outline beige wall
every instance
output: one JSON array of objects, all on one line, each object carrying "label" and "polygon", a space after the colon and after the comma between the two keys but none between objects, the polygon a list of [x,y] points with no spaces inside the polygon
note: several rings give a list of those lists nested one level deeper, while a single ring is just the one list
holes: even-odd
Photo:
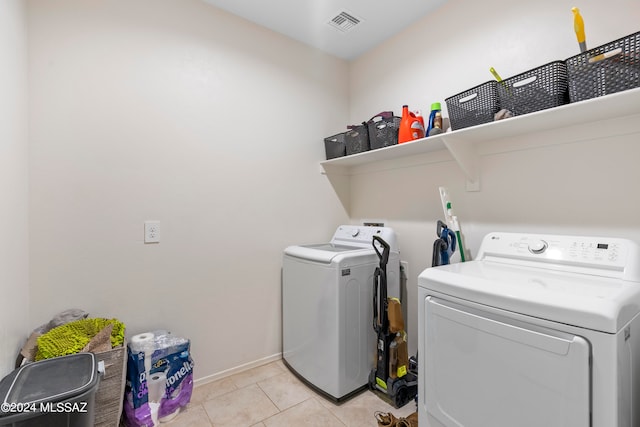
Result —
[{"label": "beige wall", "polygon": [[[639,131],[635,124],[626,136],[596,137],[575,128],[538,133],[493,143],[479,150],[481,192],[466,192],[464,175],[447,153],[428,156],[421,165],[419,160],[397,164],[391,171],[383,165],[351,177],[349,210],[354,224],[365,218],[383,218],[398,232],[401,257],[409,262],[409,325],[410,351],[415,351],[417,344],[417,275],[430,265],[437,220],[444,218],[437,187],[448,187],[469,250],[475,255],[483,235],[494,230],[630,237],[640,242],[640,198],[637,190],[640,174],[637,162],[640,158]],[[562,0],[546,0],[521,6],[520,2],[450,0],[432,16],[425,18],[394,38],[350,64],[350,122],[357,122],[384,110],[394,110],[399,116],[403,103],[428,113],[430,104],[456,94],[491,79],[488,69],[493,65],[504,79],[557,59],[565,59],[579,52],[573,28],[572,6],[580,7],[585,23],[588,47],[594,47],[638,31],[640,3],[633,0],[614,0],[604,3]]]},{"label": "beige wall", "polygon": [[[416,277],[430,262],[436,220],[443,217],[437,187],[448,186],[470,251],[474,254],[484,233],[494,230],[617,235],[640,239],[635,183],[639,181],[637,135],[589,139],[558,145],[539,144],[538,139],[556,139],[553,131],[496,143],[480,156],[481,192],[466,192],[464,176],[446,153],[436,153],[434,164],[415,164],[363,172],[346,181],[346,191],[336,191],[317,165],[324,156],[321,138],[383,110],[399,111],[404,102],[421,109],[491,78],[487,68],[494,66],[505,77],[577,53],[570,7],[581,6],[591,47],[638,30],[640,11],[636,0],[614,0],[605,4],[545,0],[525,8],[516,3],[448,1],[441,9],[349,65],[194,0],[136,1],[29,0],[30,144],[30,300],[3,313],[1,330],[11,347],[0,361],[7,366],[24,334],[62,309],[79,306],[97,316],[115,316],[127,323],[129,335],[153,328],[166,328],[192,339],[199,380],[274,356],[281,352],[280,271],[282,249],[287,245],[325,240],[340,223],[382,218],[398,231],[402,257],[409,262],[409,326],[411,352],[417,347]],[[25,244],[26,228],[0,216],[0,223],[14,238],[0,244],[0,263],[27,260],[13,249]],[[24,189],[5,200],[13,217],[26,219],[24,172],[15,171],[7,178]],[[26,268],[12,267],[2,289],[26,299]],[[143,245],[143,221],[161,220],[162,240],[159,245]],[[15,88],[26,73],[18,68],[13,77],[0,76],[0,84]],[[24,143],[13,154],[12,166],[26,167]],[[18,0],[8,7],[14,28],[20,23]],[[18,327],[25,312],[31,310],[28,328]],[[19,140],[26,126],[8,129]],[[15,115],[4,97],[0,109]]]},{"label": "beige wall", "polygon": [[[323,240],[349,218],[317,165],[325,154],[321,140],[347,118],[348,64],[214,8],[198,0],[116,0],[102,1],[66,0],[30,0],[29,7],[31,170],[31,326],[36,326],[64,308],[79,307],[96,316],[115,316],[126,323],[129,335],[161,327],[191,339],[197,379],[276,355],[281,352],[281,314],[280,273],[282,250],[288,245]],[[143,244],[143,221],[161,220],[161,243],[148,245]]]},{"label": "beige wall", "polygon": [[23,2],[19,0],[5,0],[0,3],[0,95],[0,169],[0,295],[0,378],[13,369],[17,354],[28,333],[29,292],[28,281],[28,181],[27,86],[27,47],[26,12]]}]

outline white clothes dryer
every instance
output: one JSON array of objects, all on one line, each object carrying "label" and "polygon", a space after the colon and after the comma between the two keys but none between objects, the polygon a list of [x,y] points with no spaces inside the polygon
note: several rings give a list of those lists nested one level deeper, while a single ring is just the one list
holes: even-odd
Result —
[{"label": "white clothes dryer", "polygon": [[284,250],[282,288],[283,334],[283,361],[288,368],[308,385],[329,399],[335,401],[343,401],[367,388],[369,374],[375,363],[376,336],[373,327],[373,278],[375,269],[379,264],[379,259],[372,245],[374,235],[378,235],[390,245],[391,250],[387,267],[388,297],[400,297],[400,268],[399,251],[395,232],[389,227],[378,227],[343,225],[338,228],[329,243],[293,246],[288,247]]},{"label": "white clothes dryer", "polygon": [[640,427],[640,250],[636,243],[624,239],[502,233],[491,233],[484,238],[476,260],[427,269],[420,274],[418,282],[419,308],[419,425],[428,427]]}]

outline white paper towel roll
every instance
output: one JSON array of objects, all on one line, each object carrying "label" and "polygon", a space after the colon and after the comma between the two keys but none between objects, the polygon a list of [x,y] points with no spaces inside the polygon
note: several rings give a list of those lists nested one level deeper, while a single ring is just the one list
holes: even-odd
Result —
[{"label": "white paper towel roll", "polygon": [[166,373],[162,372],[150,374],[147,381],[148,389],[148,396],[149,402],[154,402],[159,403],[163,397],[166,389]]}]

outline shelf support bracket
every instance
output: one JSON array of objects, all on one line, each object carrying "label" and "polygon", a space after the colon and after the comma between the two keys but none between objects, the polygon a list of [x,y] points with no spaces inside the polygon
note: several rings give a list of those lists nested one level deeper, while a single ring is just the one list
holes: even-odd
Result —
[{"label": "shelf support bracket", "polygon": [[351,197],[350,190],[350,177],[349,168],[345,167],[324,164],[326,165],[319,164],[320,173],[326,177],[332,186],[342,205],[346,212],[350,215],[350,201]]},{"label": "shelf support bracket", "polygon": [[466,180],[466,191],[480,191],[480,182],[477,151],[476,153],[475,144],[468,141],[458,139],[455,135],[442,135],[442,140],[446,147],[453,157],[465,176]]}]

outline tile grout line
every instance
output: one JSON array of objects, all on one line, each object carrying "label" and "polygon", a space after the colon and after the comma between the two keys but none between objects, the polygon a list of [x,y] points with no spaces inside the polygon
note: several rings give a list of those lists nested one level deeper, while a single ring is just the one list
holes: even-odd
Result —
[{"label": "tile grout line", "polygon": [[[276,414],[270,416],[260,421],[263,422],[277,416],[293,408],[294,408],[311,399],[313,399],[313,396],[310,396],[310,397],[288,408],[284,410],[280,410],[280,408],[272,401],[273,402],[275,407],[280,411]],[[267,397],[269,397],[266,392],[263,391]]]},{"label": "tile grout line", "polygon": [[210,416],[209,413],[204,406],[204,404],[202,403],[200,403],[200,406],[202,406],[203,410],[205,413],[209,422],[209,424],[211,427],[215,427],[213,421]]},{"label": "tile grout line", "polygon": [[[278,414],[280,413],[283,412],[277,404],[269,395],[260,385],[259,382],[257,382],[255,383],[262,392],[271,402],[278,411]],[[276,414],[273,415],[266,418],[264,419],[266,419],[270,418],[276,415],[278,415]]]},{"label": "tile grout line", "polygon": [[349,427],[345,420],[342,419],[338,413],[334,412],[333,407],[326,407],[326,406],[324,407],[342,423],[345,427]]}]

